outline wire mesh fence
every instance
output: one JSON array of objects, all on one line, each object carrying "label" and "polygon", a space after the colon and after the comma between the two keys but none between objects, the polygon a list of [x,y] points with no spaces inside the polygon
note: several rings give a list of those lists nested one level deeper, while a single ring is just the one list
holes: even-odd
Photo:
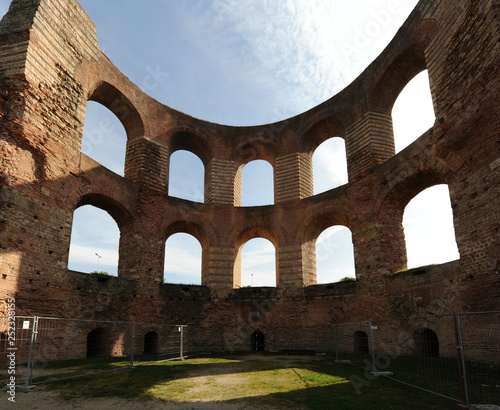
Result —
[{"label": "wire mesh fence", "polygon": [[92,373],[132,367],[139,362],[155,361],[182,358],[187,354],[184,339],[185,325],[178,325],[67,319],[43,317],[18,317],[0,316],[0,383],[9,382],[13,376],[16,384],[27,386],[60,379],[76,377]]},{"label": "wire mesh fence", "polygon": [[483,312],[479,313],[457,313],[453,315],[435,315],[308,326],[269,326],[256,329],[247,325],[233,326],[218,324],[210,326],[198,326],[68,319],[43,317],[0,316],[0,383],[9,383],[13,375],[16,384],[26,386],[99,372],[130,368],[138,364],[198,355],[250,350],[299,354],[327,354],[338,363],[346,363],[364,369],[362,378],[357,371],[351,378],[352,385],[359,393],[379,376],[384,376],[405,384],[437,394],[465,404],[500,405],[500,312]]},{"label": "wire mesh fence", "polygon": [[483,312],[481,313],[458,313],[454,315],[437,315],[336,324],[334,328],[334,355],[337,363],[348,363],[364,369],[364,377],[353,376],[351,381],[359,393],[378,376],[385,376],[405,384],[421,389],[470,405],[500,405],[500,312]]}]

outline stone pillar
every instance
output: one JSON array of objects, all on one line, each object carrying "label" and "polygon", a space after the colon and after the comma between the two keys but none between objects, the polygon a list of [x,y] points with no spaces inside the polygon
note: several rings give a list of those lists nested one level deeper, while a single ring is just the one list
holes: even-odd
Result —
[{"label": "stone pillar", "polygon": [[294,153],[277,158],[276,162],[275,177],[275,199],[276,203],[305,198],[313,195],[313,186],[312,163],[311,157],[305,153]]},{"label": "stone pillar", "polygon": [[241,267],[240,256],[236,254],[235,248],[229,247],[220,247],[210,246],[204,255],[203,262],[203,270],[202,284],[207,286],[217,293],[218,297],[223,297],[230,293],[234,287],[240,287]]},{"label": "stone pillar", "polygon": [[311,285],[316,283],[316,274],[315,251],[314,242],[311,241],[301,245],[280,246],[278,253],[278,286],[286,291],[300,288]]},{"label": "stone pillar", "polygon": [[241,174],[238,170],[237,164],[233,161],[225,160],[214,158],[209,163],[207,167],[205,180],[205,202],[210,203],[232,205],[239,206],[241,203]]},{"label": "stone pillar", "polygon": [[388,159],[395,155],[394,141],[392,123],[392,115],[374,112],[366,112],[364,116],[349,126],[346,131],[346,151],[349,177],[349,181],[355,181],[357,177],[364,175],[374,167],[384,162]]},{"label": "stone pillar", "polygon": [[169,174],[169,157],[168,148],[152,141],[146,138],[137,138],[127,142],[127,148],[125,166],[125,178],[141,184],[146,187],[157,191],[167,192],[168,188]]}]

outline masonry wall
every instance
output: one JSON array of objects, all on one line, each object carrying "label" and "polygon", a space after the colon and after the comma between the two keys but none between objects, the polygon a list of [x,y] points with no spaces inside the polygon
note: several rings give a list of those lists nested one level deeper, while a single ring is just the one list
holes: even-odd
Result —
[{"label": "masonry wall", "polygon": [[[256,329],[277,338],[278,329],[296,326],[295,339],[308,346],[307,326],[325,330],[330,324],[419,313],[430,314],[498,309],[500,298],[498,176],[500,168],[498,149],[498,9],[492,1],[472,2],[421,1],[383,53],[345,90],[308,112],[272,125],[233,128],[200,121],[156,102],[131,83],[98,49],[94,25],[75,0],[14,0],[0,27],[0,283],[1,301],[15,296],[19,314],[197,325],[208,344],[224,335],[226,348],[249,349],[248,338]],[[405,205],[423,189],[444,182],[450,190],[460,260],[426,269],[425,274],[397,273],[406,269],[406,251],[401,219]],[[107,211],[116,221],[121,231],[119,276],[100,283],[95,276],[68,271],[67,265],[73,210],[88,203]],[[118,176],[79,152],[87,100],[98,101],[117,115],[127,131],[125,177]],[[404,151],[394,155],[391,110],[398,93],[417,73],[428,68],[437,123]],[[338,223],[352,230],[356,264],[356,282],[316,286],[314,242],[323,230]],[[162,285],[164,239],[177,231],[193,234],[202,244],[202,287]],[[278,284],[276,288],[240,289],[239,250],[246,241],[257,236],[269,239],[277,249]],[[313,197],[311,156],[315,148],[334,135],[345,139],[350,183]],[[206,172],[205,203],[200,204],[168,196],[168,170],[170,154],[182,148],[191,151],[203,161]],[[266,159],[275,167],[275,206],[241,207],[241,166],[254,159]],[[454,304],[436,303],[451,298]]]}]

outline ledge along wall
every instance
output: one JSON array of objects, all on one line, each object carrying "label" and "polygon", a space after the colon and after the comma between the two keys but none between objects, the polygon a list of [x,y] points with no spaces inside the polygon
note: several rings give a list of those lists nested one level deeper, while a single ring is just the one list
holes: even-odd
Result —
[{"label": "ledge along wall", "polygon": [[[251,334],[258,329],[266,336],[266,347],[278,346],[278,329],[295,329],[286,335],[304,348],[311,348],[310,328],[330,339],[334,323],[404,316],[498,309],[500,298],[500,261],[498,177],[500,170],[498,127],[499,64],[499,9],[495,2],[421,0],[385,51],[348,87],[319,106],[293,118],[264,126],[229,127],[198,120],[157,102],[134,85],[99,51],[95,26],[75,0],[14,0],[0,24],[0,314],[6,314],[5,299],[16,297],[17,314],[196,325],[206,349],[250,349]],[[406,270],[406,253],[402,221],[404,207],[418,192],[437,184],[448,184],[460,260],[411,272]],[[120,233],[118,276],[105,279],[67,270],[73,211],[86,203],[107,211],[119,225]],[[118,176],[80,152],[86,104],[89,99],[100,103],[117,115],[127,132],[125,177]],[[434,126],[395,156],[391,111],[399,92],[417,74],[427,68],[436,118]],[[316,286],[315,241],[323,230],[333,225],[344,225],[352,231],[357,281]],[[194,235],[202,244],[202,286],[162,285],[165,238],[178,231]],[[314,197],[312,185],[312,153],[322,142],[336,135],[345,139],[350,183]],[[277,288],[240,288],[240,246],[256,236],[268,238],[277,248]],[[189,150],[201,158],[205,167],[205,202],[201,204],[168,196],[169,155],[179,149]],[[267,159],[275,171],[275,205],[261,207],[241,207],[241,166],[254,159]],[[454,329],[436,324],[434,329],[439,338],[451,335]],[[72,338],[86,336],[63,334],[60,346]]]}]

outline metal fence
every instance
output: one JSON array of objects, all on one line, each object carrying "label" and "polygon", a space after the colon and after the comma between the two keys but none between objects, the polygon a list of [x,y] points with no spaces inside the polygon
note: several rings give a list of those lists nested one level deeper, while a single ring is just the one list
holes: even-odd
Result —
[{"label": "metal fence", "polygon": [[261,350],[297,354],[328,354],[338,363],[346,363],[363,369],[362,376],[358,370],[351,377],[352,386],[360,393],[379,376],[384,376],[405,384],[437,394],[468,405],[500,405],[500,312],[482,312],[478,313],[457,313],[453,315],[433,315],[308,326],[262,326],[259,331],[248,325],[216,325],[207,327],[164,324],[81,320],[42,317],[0,316],[0,384],[13,383],[26,386],[98,372],[129,368],[140,363],[182,358],[196,355],[238,351]]},{"label": "metal fence", "polygon": [[65,319],[44,317],[0,316],[0,383],[12,384],[28,386],[65,378],[76,377],[92,373],[133,367],[135,363],[161,360],[185,358],[186,353],[185,334],[186,326],[164,324]]},{"label": "metal fence", "polygon": [[453,315],[438,315],[381,320],[371,320],[334,325],[334,355],[337,363],[348,363],[364,369],[362,377],[355,375],[351,377],[352,384],[359,393],[377,377],[385,376],[402,383],[437,394],[468,405],[500,405],[500,312],[482,312],[480,313],[457,313]]}]

